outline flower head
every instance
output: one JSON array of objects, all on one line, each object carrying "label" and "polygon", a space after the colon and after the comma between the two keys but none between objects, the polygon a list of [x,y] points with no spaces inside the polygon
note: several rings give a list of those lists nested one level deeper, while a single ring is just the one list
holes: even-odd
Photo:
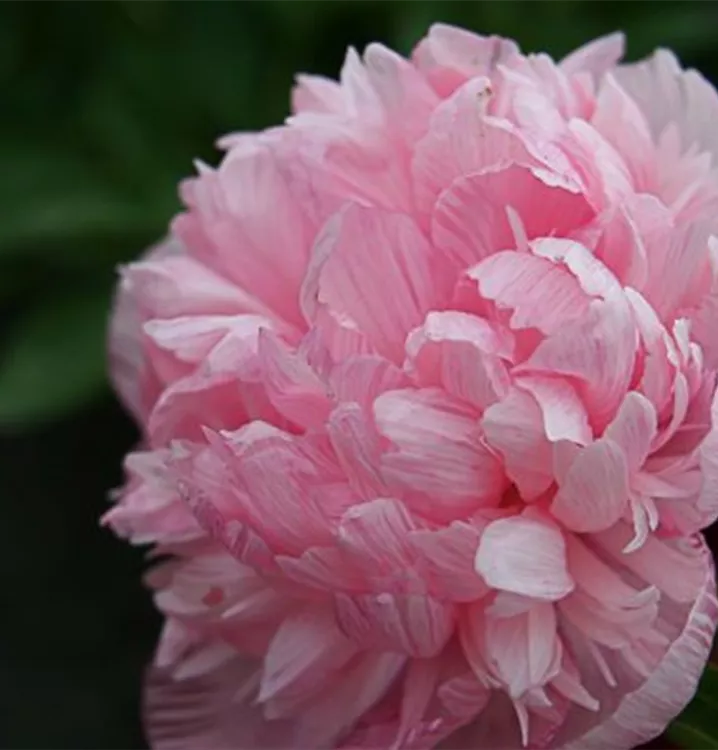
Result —
[{"label": "flower head", "polygon": [[106,519],[119,533],[171,557],[150,572],[149,581],[166,622],[147,686],[146,717],[150,739],[156,748],[535,748],[628,749],[659,733],[690,698],[707,657],[718,613],[711,560],[699,532],[718,515],[718,413],[716,403],[718,299],[718,95],[698,73],[683,70],[666,50],[637,65],[618,65],[624,43],[620,34],[598,40],[556,64],[546,55],[523,55],[513,42],[435,25],[407,61],[379,44],[348,54],[338,82],[302,75],[294,91],[294,113],[281,128],[223,138],[226,155],[217,170],[203,165],[180,189],[187,209],[173,221],[169,239],[123,271],[111,335],[112,370],[117,389],[144,429],[142,448],[127,458],[128,483]]}]

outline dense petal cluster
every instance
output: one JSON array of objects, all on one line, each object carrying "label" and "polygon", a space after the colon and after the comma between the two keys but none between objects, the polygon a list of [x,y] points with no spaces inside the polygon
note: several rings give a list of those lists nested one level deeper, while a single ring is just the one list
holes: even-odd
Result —
[{"label": "dense petal cluster", "polygon": [[217,169],[202,166],[180,189],[186,210],[173,221],[169,239],[123,271],[111,333],[112,372],[117,389],[143,428],[142,446],[126,460],[128,481],[105,520],[134,543],[152,543],[164,559],[147,578],[166,621],[147,686],[146,721],[155,748],[532,748],[628,749],[657,734],[691,697],[708,654],[718,612],[712,563],[699,532],[718,516],[718,172],[718,94],[665,50],[638,64],[618,65],[624,42],[619,34],[591,43],[557,64],[545,55],[523,55],[513,42],[437,24],[407,60],[378,44],[348,54],[338,82],[302,75],[293,94],[293,114],[281,128],[224,137],[226,155]]}]

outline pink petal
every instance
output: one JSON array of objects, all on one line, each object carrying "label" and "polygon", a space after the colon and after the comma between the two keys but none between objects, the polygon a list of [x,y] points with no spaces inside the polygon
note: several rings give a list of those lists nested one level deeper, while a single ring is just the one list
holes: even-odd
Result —
[{"label": "pink petal", "polygon": [[534,163],[521,139],[505,122],[486,117],[479,102],[485,101],[491,90],[489,79],[478,77],[466,82],[436,108],[431,119],[428,133],[416,144],[412,164],[418,210],[428,217],[441,193],[458,178],[473,173],[485,171],[508,162],[530,165]]},{"label": "pink petal", "polygon": [[203,440],[203,428],[226,429],[234,429],[242,425],[247,419],[247,412],[235,377],[227,373],[204,374],[196,373],[179,380],[165,390],[150,414],[147,428],[153,444],[158,445],[166,444],[170,439],[187,439],[197,441]]},{"label": "pink petal", "polygon": [[258,700],[265,704],[265,715],[273,719],[294,713],[297,707],[311,699],[357,653],[357,647],[337,629],[331,607],[323,608],[316,605],[311,606],[284,620],[274,637],[264,658],[262,678]]},{"label": "pink petal", "polygon": [[515,516],[494,521],[487,526],[481,537],[475,560],[476,570],[491,587],[548,601],[560,600],[573,589],[574,583],[567,570],[566,563],[565,541],[560,530],[550,522],[524,516]]},{"label": "pink petal", "polygon": [[563,71],[570,75],[575,75],[585,71],[597,78],[601,78],[618,63],[624,54],[625,40],[624,34],[620,32],[615,32],[592,41],[575,50],[561,60],[560,65]]},{"label": "pink petal", "polygon": [[296,79],[296,85],[292,92],[292,112],[299,112],[308,111],[326,113],[342,113],[344,106],[341,88],[337,82],[320,76],[299,74]]},{"label": "pink petal", "polygon": [[262,373],[262,380],[270,400],[277,410],[293,423],[303,428],[316,428],[322,425],[330,413],[332,406],[325,386],[306,361],[298,354],[289,350],[287,346],[269,331],[260,331],[258,339],[258,358]]},{"label": "pink petal", "polygon": [[337,402],[354,402],[364,407],[370,407],[378,396],[387,391],[405,387],[409,384],[405,373],[391,362],[380,357],[369,355],[360,355],[347,358],[332,369],[329,378],[329,383]]},{"label": "pink petal", "polygon": [[278,566],[291,583],[296,583],[309,588],[328,592],[345,591],[360,591],[365,589],[367,585],[366,579],[354,560],[342,550],[338,550],[334,547],[311,547],[297,557],[278,555],[276,561]]},{"label": "pink petal", "polygon": [[[623,697],[614,710],[595,727],[576,722],[573,727],[569,724],[564,731],[572,739],[563,746],[570,750],[602,750],[607,747],[625,750],[638,746],[663,732],[666,726],[684,707],[694,695],[701,675],[707,661],[718,618],[718,604],[716,600],[713,567],[707,555],[703,559],[703,575],[697,590],[691,585],[687,587],[687,604],[682,613],[682,625],[680,631],[657,666],[643,683]],[[660,567],[670,567],[664,562]]]},{"label": "pink petal", "polygon": [[511,249],[515,246],[514,235],[507,216],[506,207],[510,206],[521,218],[527,239],[552,235],[563,236],[583,225],[593,216],[593,212],[583,196],[556,184],[549,172],[517,165],[460,177],[442,193],[434,208],[432,216],[432,238],[436,247],[449,258],[459,272],[500,250]]},{"label": "pink petal", "polygon": [[326,687],[322,695],[303,711],[297,722],[297,726],[292,738],[294,748],[312,748],[333,747],[358,719],[384,696],[406,665],[406,657],[399,653],[365,653],[349,666],[341,677]]},{"label": "pink petal", "polygon": [[357,403],[345,403],[336,408],[332,413],[326,425],[326,430],[340,464],[343,468],[351,485],[360,496],[369,500],[388,493],[380,471],[381,449],[381,439],[369,416]]},{"label": "pink petal", "polygon": [[632,376],[638,344],[637,333],[630,308],[624,297],[613,297],[605,301],[593,300],[588,311],[581,319],[558,325],[556,331],[538,346],[530,358],[517,369],[522,372],[541,373],[570,376],[580,380],[579,392],[587,407],[593,429],[602,430],[614,415],[626,391]]},{"label": "pink petal", "polygon": [[485,638],[487,653],[491,655],[493,669],[496,675],[507,688],[509,695],[513,698],[519,698],[532,688],[542,686],[556,675],[561,646],[556,633],[556,615],[554,606],[549,603],[537,603],[527,613],[508,618],[487,618]]},{"label": "pink petal", "polygon": [[622,66],[615,72],[619,82],[638,104],[648,121],[653,136],[657,139],[673,121],[678,125],[684,150],[695,143],[702,149],[714,154],[718,154],[718,137],[715,132],[714,124],[718,115],[718,97],[713,87],[701,74],[694,70],[683,71],[673,53],[664,49],[659,49],[650,58],[634,64]]},{"label": "pink petal", "polygon": [[625,159],[634,179],[637,190],[647,187],[653,180],[652,168],[654,170],[655,147],[646,121],[637,105],[621,87],[610,73],[602,82],[591,124]]},{"label": "pink petal", "polygon": [[[396,362],[402,362],[404,340],[409,331],[421,322],[426,312],[437,303],[437,288],[431,273],[431,247],[414,223],[407,216],[351,205],[329,223],[315,246],[315,254],[303,290],[303,308],[310,321],[323,304],[348,327],[355,327],[367,335],[381,353]],[[367,257],[373,258],[371,263],[365,263]]]},{"label": "pink petal", "polygon": [[641,293],[653,307],[659,317],[670,325],[683,307],[689,306],[709,291],[711,281],[709,262],[709,236],[712,230],[707,222],[692,222],[691,224],[676,228],[658,237],[647,246],[648,268],[648,277]]},{"label": "pink petal", "polygon": [[575,390],[569,382],[556,378],[533,376],[523,376],[515,379],[516,387],[531,394],[538,404],[543,416],[545,435],[551,441],[568,440],[583,446],[592,440],[592,434],[586,411]]},{"label": "pink petal", "polygon": [[481,36],[460,28],[440,23],[431,25],[428,35],[415,47],[412,56],[413,62],[427,77],[441,97],[445,97],[451,94],[457,87],[468,79],[492,73],[499,64],[519,54],[519,49],[513,41],[495,36]]},{"label": "pink petal", "polygon": [[406,346],[408,362],[407,366],[422,387],[435,386],[442,387],[451,395],[468,402],[481,410],[505,396],[508,390],[509,380],[507,368],[503,358],[509,355],[512,342],[506,340],[486,321],[476,316],[459,312],[447,311],[429,313],[423,326],[410,333]]},{"label": "pink petal", "polygon": [[438,390],[424,389],[419,391],[406,390],[389,392],[379,397],[374,406],[374,415],[379,431],[392,442],[392,447],[382,456],[382,473],[389,485],[398,489],[411,490],[441,498],[430,513],[437,518],[446,518],[479,505],[496,501],[504,489],[505,483],[499,462],[483,444],[477,419],[471,411]]},{"label": "pink petal", "polygon": [[[640,288],[644,285],[647,277],[647,262],[645,245],[636,221],[629,213],[625,206],[612,207],[608,211],[599,217],[593,228],[598,233],[592,244],[595,254],[613,273],[623,285]],[[580,231],[576,238],[582,240]]]},{"label": "pink petal", "polygon": [[252,682],[259,666],[257,662],[236,658],[222,667],[199,677],[183,680],[175,680],[167,670],[153,668],[148,674],[143,703],[143,709],[149,740],[152,746],[164,750],[189,750],[200,747],[215,750],[228,747],[270,747],[287,750],[293,748],[291,724],[287,722],[267,722],[260,709],[243,699],[235,700],[245,684]]},{"label": "pink petal", "polygon": [[356,562],[362,568],[372,577],[382,581],[387,585],[390,580],[403,581],[413,555],[408,537],[409,533],[417,528],[417,524],[399,501],[387,498],[378,498],[369,502],[358,505],[350,509],[344,516],[338,530],[339,543]]},{"label": "pink petal", "polygon": [[[319,466],[303,451],[303,444],[282,438],[260,438],[251,444],[246,452],[233,466],[239,485],[235,498],[237,508],[277,552],[301,554],[307,547],[315,544],[320,546],[332,539],[331,529],[332,523],[320,501],[321,483],[318,479]],[[278,466],[282,466],[282,472],[277,471]]]},{"label": "pink petal", "polygon": [[417,564],[432,594],[460,602],[466,602],[478,600],[488,593],[489,589],[482,577],[475,570],[474,561],[479,542],[480,534],[479,528],[462,522],[454,522],[446,528],[435,530],[418,530],[410,532],[408,538],[418,557]]},{"label": "pink petal", "polygon": [[630,391],[624,399],[614,420],[609,424],[604,433],[604,437],[610,440],[621,448],[625,456],[629,474],[632,475],[642,467],[651,449],[652,443],[657,431],[657,417],[654,407],[646,397],[635,391]]},{"label": "pink petal", "polygon": [[570,529],[577,532],[594,532],[609,528],[621,518],[628,506],[629,477],[627,460],[623,449],[611,440],[603,439],[581,449],[560,485],[559,490],[551,505],[551,513]]},{"label": "pink petal", "polygon": [[405,142],[411,146],[426,130],[431,113],[439,103],[439,99],[424,77],[412,64],[396,53],[381,44],[374,43],[367,46],[364,56],[368,77],[385,112],[389,126],[398,129]]},{"label": "pink petal", "polygon": [[675,602],[682,603],[689,603],[693,601],[696,589],[701,583],[706,572],[707,554],[701,542],[695,538],[672,540],[662,540],[651,534],[641,547],[627,554],[623,550],[631,539],[632,529],[625,524],[618,524],[613,528],[595,535],[596,543],[618,564],[624,566],[648,583],[654,586]]},{"label": "pink petal", "polygon": [[513,328],[536,328],[547,334],[560,330],[574,319],[584,316],[588,308],[590,299],[581,288],[577,280],[562,264],[528,254],[512,252],[499,252],[485,259],[467,272],[467,277],[476,282],[480,296],[495,302],[499,308],[512,310],[509,325]]},{"label": "pink petal", "polygon": [[240,288],[196,260],[180,253],[157,259],[151,254],[147,260],[131,264],[123,270],[123,284],[140,303],[142,310],[148,318],[172,318],[180,316],[201,314],[226,315],[245,313],[265,314],[270,311]]},{"label": "pink petal", "polygon": [[[281,318],[292,323],[301,324],[301,316],[296,303],[297,295],[308,260],[310,235],[316,228],[308,225],[271,149],[257,146],[250,152],[230,152],[218,170],[204,174],[185,188],[185,198],[192,210],[175,220],[175,231],[200,253],[205,261],[243,289],[248,290]],[[197,233],[201,233],[204,239],[198,242]]]},{"label": "pink petal", "polygon": [[553,482],[551,445],[546,435],[543,415],[537,401],[526,392],[513,388],[504,399],[490,406],[484,413],[481,424],[489,445],[499,451],[503,458],[507,475],[516,485],[522,497],[527,500],[534,499],[544,493]]},{"label": "pink petal", "polygon": [[439,601],[428,595],[396,595],[381,593],[355,596],[336,595],[337,619],[341,629],[361,647],[373,650],[397,652],[423,658],[435,657],[445,646],[454,632],[455,609],[453,604]]}]

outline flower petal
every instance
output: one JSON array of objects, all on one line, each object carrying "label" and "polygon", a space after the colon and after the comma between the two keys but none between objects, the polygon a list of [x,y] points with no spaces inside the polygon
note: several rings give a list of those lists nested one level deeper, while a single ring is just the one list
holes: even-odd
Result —
[{"label": "flower petal", "polygon": [[548,601],[561,599],[573,590],[574,583],[567,570],[565,542],[562,534],[558,527],[547,521],[523,515],[496,520],[488,525],[482,533],[475,560],[476,569],[490,587]]},{"label": "flower petal", "polygon": [[374,406],[374,414],[378,429],[393,445],[382,455],[382,473],[389,485],[400,490],[415,491],[441,499],[431,511],[431,504],[423,509],[437,519],[449,518],[456,513],[498,500],[505,485],[500,463],[483,443],[478,422],[473,412],[437,389],[424,389],[417,391],[408,390],[388,392],[378,398]]},{"label": "flower petal", "polygon": [[[438,302],[439,289],[431,271],[432,248],[409,216],[360,207],[354,204],[332,219],[315,245],[315,254],[303,287],[303,310],[310,321],[314,318],[319,307],[324,306],[347,327],[356,328],[367,336],[381,353],[395,362],[402,363],[405,336],[422,321],[427,311]],[[365,262],[371,256],[372,263]]]},{"label": "flower petal", "polygon": [[582,449],[567,472],[551,505],[551,513],[570,529],[579,532],[594,532],[609,528],[621,518],[628,506],[629,477],[626,457],[622,448],[610,440],[602,439]]}]

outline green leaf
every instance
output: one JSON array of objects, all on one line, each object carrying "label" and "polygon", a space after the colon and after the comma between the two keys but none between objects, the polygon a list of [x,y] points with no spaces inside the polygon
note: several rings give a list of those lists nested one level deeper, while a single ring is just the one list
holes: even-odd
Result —
[{"label": "green leaf", "polygon": [[4,182],[0,192],[0,200],[5,209],[0,227],[0,257],[22,257],[28,254],[53,254],[59,244],[63,244],[63,254],[69,259],[79,255],[88,260],[86,249],[79,249],[82,241],[91,238],[96,241],[94,256],[103,257],[104,237],[113,241],[107,245],[116,246],[117,240],[125,237],[134,238],[138,235],[159,236],[163,230],[163,217],[149,204],[131,200],[95,172],[86,160],[70,153],[30,146],[21,142],[3,146],[0,154],[6,173],[12,177]]},{"label": "green leaf", "polygon": [[693,750],[718,750],[718,665],[710,663],[703,674],[695,697],[682,713],[670,726],[667,733],[668,739],[681,747]]},{"label": "green leaf", "polygon": [[20,319],[4,343],[4,355],[0,363],[0,427],[14,427],[62,416],[101,393],[105,386],[105,365],[104,344],[109,303],[109,290],[103,284],[100,289],[87,289],[49,299]]}]

